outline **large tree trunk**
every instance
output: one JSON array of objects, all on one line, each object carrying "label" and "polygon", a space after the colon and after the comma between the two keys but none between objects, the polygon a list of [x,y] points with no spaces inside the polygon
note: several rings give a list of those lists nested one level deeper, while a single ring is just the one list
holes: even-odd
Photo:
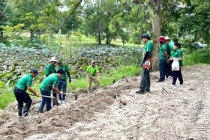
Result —
[{"label": "large tree trunk", "polygon": [[159,37],[161,33],[159,32],[161,32],[160,19],[159,15],[157,14],[156,13],[152,21],[153,32],[154,38],[153,37],[154,49],[154,53],[153,62],[153,66],[152,71],[154,71],[158,70],[158,59],[159,49],[159,45],[157,40]]},{"label": "large tree trunk", "polygon": [[106,43],[107,45],[110,44],[110,41],[108,29],[106,31]]},{"label": "large tree trunk", "polygon": [[2,27],[3,17],[0,10],[0,42],[4,41],[3,40],[3,28]]},{"label": "large tree trunk", "polygon": [[100,21],[98,19],[98,30],[97,28],[98,34],[98,44],[101,44],[101,32]]},{"label": "large tree trunk", "polygon": [[3,29],[4,28],[0,27],[0,42],[4,41],[3,40]]},{"label": "large tree trunk", "polygon": [[33,31],[31,29],[30,34],[30,40],[32,41],[35,36]]}]

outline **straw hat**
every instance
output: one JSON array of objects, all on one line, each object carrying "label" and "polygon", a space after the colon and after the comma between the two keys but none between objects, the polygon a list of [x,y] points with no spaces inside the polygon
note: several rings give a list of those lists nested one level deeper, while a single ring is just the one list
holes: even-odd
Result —
[{"label": "straw hat", "polygon": [[56,57],[50,57],[52,58],[48,61],[53,62],[57,62]]}]

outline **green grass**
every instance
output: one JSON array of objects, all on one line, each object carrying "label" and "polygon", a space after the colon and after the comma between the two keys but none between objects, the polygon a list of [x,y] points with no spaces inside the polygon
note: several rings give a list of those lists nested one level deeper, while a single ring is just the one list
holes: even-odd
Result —
[{"label": "green grass", "polygon": [[210,57],[210,51],[207,47],[206,49],[200,49],[193,52],[191,54],[183,55],[183,64],[186,66],[198,64],[210,64],[210,60],[209,55]]},{"label": "green grass", "polygon": [[[100,85],[101,86],[105,86],[113,84],[113,80],[111,79],[105,79],[108,78],[112,78],[116,80],[117,81],[121,79],[126,77],[130,77],[140,75],[141,69],[139,66],[123,66],[119,68],[112,73],[108,75],[109,74],[103,75],[101,76],[103,77],[107,77],[105,78],[99,79]],[[69,90],[71,91],[75,91],[79,89],[86,89],[87,87],[87,82],[86,78],[82,78],[72,82],[68,87],[68,92]]]},{"label": "green grass", "polygon": [[1,88],[0,91],[1,95],[0,93],[0,109],[5,109],[3,108],[7,107],[8,104],[15,101],[15,96],[13,92],[13,88],[3,88],[5,89]]}]

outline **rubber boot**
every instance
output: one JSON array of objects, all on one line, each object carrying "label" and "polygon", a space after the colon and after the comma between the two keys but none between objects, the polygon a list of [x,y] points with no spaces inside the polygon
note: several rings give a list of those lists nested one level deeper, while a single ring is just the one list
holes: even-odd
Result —
[{"label": "rubber boot", "polygon": [[18,116],[22,116],[22,107],[18,107]]},{"label": "rubber boot", "polygon": [[23,116],[27,116],[31,105],[31,102],[28,103],[27,102],[23,110]]},{"label": "rubber boot", "polygon": [[54,98],[53,99],[53,107],[55,105],[59,105],[57,98],[57,93],[53,93],[53,97],[56,97]]}]

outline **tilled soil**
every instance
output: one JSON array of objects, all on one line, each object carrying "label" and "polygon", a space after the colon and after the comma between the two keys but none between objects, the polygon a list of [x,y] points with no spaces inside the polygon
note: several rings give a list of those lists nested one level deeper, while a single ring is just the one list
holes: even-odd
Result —
[{"label": "tilled soil", "polygon": [[210,139],[210,71],[210,66],[202,65],[204,66],[198,66],[184,67],[183,69],[184,85],[179,85],[179,81],[177,81],[177,85],[173,87],[171,77],[164,82],[160,83],[156,83],[158,73],[151,73],[151,93],[147,93],[142,95],[134,93],[138,90],[141,77],[126,78],[118,82],[111,86],[101,88],[95,91],[88,96],[87,94],[81,94],[78,96],[78,100],[75,101],[73,97],[69,95],[65,104],[59,106],[53,107],[53,109],[40,115],[35,112],[38,110],[40,100],[35,98],[28,117],[18,118],[16,109],[18,105],[15,103],[11,104],[8,108],[0,112],[0,139],[18,139],[35,140],[39,139],[58,140],[62,139],[79,140],[158,140],[162,139],[169,140],[175,140],[179,139],[184,140],[190,139],[199,140],[206,140]]}]

